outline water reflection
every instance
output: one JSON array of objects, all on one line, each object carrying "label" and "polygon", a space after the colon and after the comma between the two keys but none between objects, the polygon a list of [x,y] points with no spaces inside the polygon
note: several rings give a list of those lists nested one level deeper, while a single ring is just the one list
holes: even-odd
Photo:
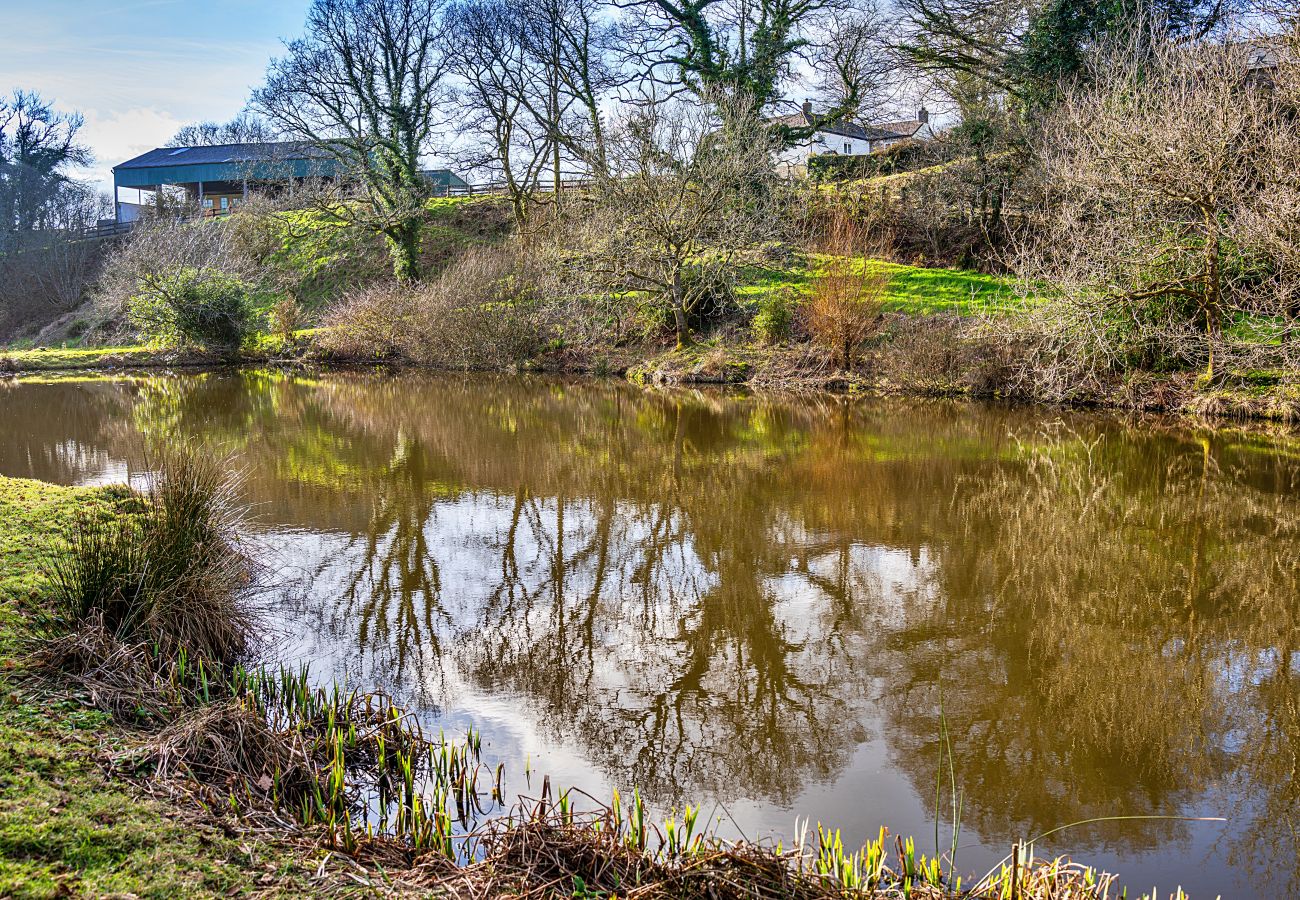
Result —
[{"label": "water reflection", "polygon": [[1131,427],[1110,419],[928,403],[761,399],[698,393],[647,394],[623,385],[522,380],[245,374],[0,388],[0,471],[67,482],[89,481],[137,460],[142,435],[180,435],[240,453],[269,546],[305,587],[283,621],[303,655],[439,713],[497,709],[591,768],[593,780],[638,785],[659,803],[711,797],[749,809],[752,823],[790,822],[792,809],[867,832],[883,819],[904,824],[933,816],[940,696],[954,743],[958,777],[967,794],[963,827],[998,856],[1012,839],[1097,815],[1229,814],[1228,829],[1169,822],[1103,823],[1072,831],[1061,844],[1122,869],[1141,883],[1195,886],[1198,893],[1300,894],[1296,865],[1300,560],[1300,467],[1294,446]]}]

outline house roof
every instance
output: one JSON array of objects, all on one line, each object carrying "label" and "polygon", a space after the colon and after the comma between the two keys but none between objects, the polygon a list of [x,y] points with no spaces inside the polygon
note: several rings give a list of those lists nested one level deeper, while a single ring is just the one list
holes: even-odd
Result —
[{"label": "house roof", "polygon": [[778,117],[770,120],[775,124],[796,128],[814,127],[817,131],[868,141],[905,138],[913,136],[924,124],[917,119],[883,123],[878,125],[864,126],[857,123],[841,120],[830,120],[823,116],[803,110],[792,114]]},{"label": "house roof", "polygon": [[775,124],[796,128],[814,127],[819,131],[862,140],[869,140],[874,137],[869,130],[856,123],[839,120],[830,120],[823,116],[801,110],[793,114],[777,117],[771,120]]},{"label": "house roof", "polygon": [[238,164],[266,162],[281,162],[293,160],[319,160],[331,158],[327,152],[307,142],[290,141],[286,142],[246,143],[189,147],[166,147],[154,149],[114,167],[114,171],[160,167],[173,167],[187,165]]},{"label": "house roof", "polygon": [[883,137],[912,137],[921,129],[924,123],[918,119],[910,119],[881,123],[873,127],[881,132]]}]

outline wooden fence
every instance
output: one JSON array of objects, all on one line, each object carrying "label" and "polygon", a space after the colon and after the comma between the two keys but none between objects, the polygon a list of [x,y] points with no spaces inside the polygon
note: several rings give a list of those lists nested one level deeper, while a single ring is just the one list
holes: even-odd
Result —
[{"label": "wooden fence", "polygon": [[[475,185],[471,184],[438,188],[432,194],[438,197],[484,195],[502,195],[508,192],[507,182],[501,181]],[[595,184],[595,179],[588,177],[583,178],[561,179],[561,191],[586,188]],[[552,181],[544,181],[533,186],[533,193],[552,193],[555,189]]]}]

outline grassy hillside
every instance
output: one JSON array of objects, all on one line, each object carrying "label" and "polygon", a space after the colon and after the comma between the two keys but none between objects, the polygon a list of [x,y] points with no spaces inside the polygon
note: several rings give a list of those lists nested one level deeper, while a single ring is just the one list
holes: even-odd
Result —
[{"label": "grassy hillside", "polygon": [[[375,233],[350,225],[345,218],[322,209],[301,209],[261,216],[246,226],[255,232],[248,236],[256,254],[271,280],[294,294],[307,309],[315,309],[329,302],[348,288],[389,277],[393,266],[383,239]],[[472,196],[430,199],[427,203],[428,219],[423,241],[423,254],[426,271],[434,274],[467,247],[498,242],[510,232],[510,211],[500,198]]]},{"label": "grassy hillside", "polygon": [[[880,273],[888,279],[883,302],[885,310],[916,315],[929,315],[939,313],[963,315],[1007,313],[1022,308],[1025,302],[1019,294],[1013,278],[955,269],[911,266],[874,259],[857,258],[852,263],[853,270]],[[810,293],[815,280],[825,269],[831,258],[820,254],[810,254],[783,266],[755,266],[748,269],[739,292],[742,298],[755,299],[772,290],[791,289],[803,295]]]}]

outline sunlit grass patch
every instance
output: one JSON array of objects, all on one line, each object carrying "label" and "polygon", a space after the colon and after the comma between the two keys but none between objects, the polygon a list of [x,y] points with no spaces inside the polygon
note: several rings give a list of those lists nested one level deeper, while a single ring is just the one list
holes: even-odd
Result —
[{"label": "sunlit grass patch", "polygon": [[[882,274],[889,278],[882,301],[884,310],[918,315],[949,314],[968,316],[982,314],[1006,314],[1022,309],[1026,302],[1020,295],[1013,278],[963,270],[911,266],[876,259],[858,258],[849,263],[853,271]],[[754,299],[773,290],[793,290],[801,294],[808,294],[831,260],[822,254],[810,254],[786,266],[770,265],[748,267],[737,293],[744,299]]]}]

